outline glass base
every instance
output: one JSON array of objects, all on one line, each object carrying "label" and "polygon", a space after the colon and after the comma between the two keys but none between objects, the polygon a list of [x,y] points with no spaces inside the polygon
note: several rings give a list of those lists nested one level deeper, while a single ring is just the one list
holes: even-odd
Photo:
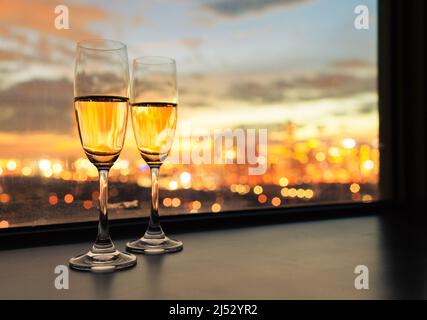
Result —
[{"label": "glass base", "polygon": [[95,253],[91,251],[85,254],[80,255],[70,259],[69,262],[70,267],[77,270],[94,272],[97,273],[101,273],[112,272],[118,270],[132,267],[136,265],[137,261],[135,256],[131,254],[127,253],[123,253],[117,250],[107,253]]},{"label": "glass base", "polygon": [[126,246],[126,250],[130,252],[147,254],[150,255],[155,255],[169,253],[177,252],[183,250],[183,243],[178,240],[171,239],[165,236],[159,239],[146,238],[145,236],[135,241],[128,242]]}]

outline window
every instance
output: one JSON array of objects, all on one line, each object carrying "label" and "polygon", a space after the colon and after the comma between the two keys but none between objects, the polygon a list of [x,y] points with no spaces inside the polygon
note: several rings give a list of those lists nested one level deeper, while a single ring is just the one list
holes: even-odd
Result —
[{"label": "window", "polygon": [[[224,214],[229,210],[252,209],[309,204],[348,202],[370,202],[378,199],[379,160],[377,72],[377,0],[364,0],[369,12],[369,29],[355,29],[356,9],[361,1],[323,0],[228,1],[222,0],[198,1],[90,1],[62,1],[69,10],[70,29],[59,30],[54,27],[56,1],[16,1],[4,3],[0,12],[0,171],[0,228],[53,224],[97,219],[96,204],[98,189],[95,169],[85,157],[79,141],[74,115],[72,86],[75,43],[80,39],[97,37],[118,39],[128,44],[129,60],[141,55],[167,55],[177,59],[180,98],[178,130],[170,160],[161,169],[161,215],[211,213]],[[149,211],[149,177],[147,167],[137,152],[131,125],[129,124],[125,146],[110,175],[110,215],[112,219],[147,216]],[[262,130],[267,129],[267,153],[261,156],[259,146],[255,164],[237,164],[240,155],[247,156],[247,146],[241,147],[237,143],[223,150],[222,156],[232,164],[201,163],[177,161],[186,152],[202,155],[213,146],[200,138],[217,130],[248,133],[253,128],[259,142]],[[263,166],[266,172],[256,175],[248,173],[251,166]]]}]

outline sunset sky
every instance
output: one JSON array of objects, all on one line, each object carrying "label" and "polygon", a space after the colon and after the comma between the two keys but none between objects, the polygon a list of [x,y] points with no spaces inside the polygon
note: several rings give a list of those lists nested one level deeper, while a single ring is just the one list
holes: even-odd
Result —
[{"label": "sunset sky", "polygon": [[[376,0],[363,0],[370,10],[370,30],[356,30],[353,25],[355,17],[354,8],[362,2],[358,0],[210,0],[107,1],[103,0],[60,1],[70,9],[70,30],[56,30],[54,24],[56,0],[12,1],[0,0],[0,142],[0,158],[62,157],[83,154],[77,137],[72,104],[72,91],[75,45],[78,40],[98,37],[115,39],[128,44],[129,60],[142,55],[161,55],[175,58],[178,66],[180,99],[179,120],[191,121],[192,128],[226,128],[243,126],[257,128],[277,128],[289,121],[295,122],[298,128],[297,135],[300,139],[315,137],[352,137],[369,141],[376,138],[378,129],[376,79]],[[131,129],[125,152],[136,154]]]}]

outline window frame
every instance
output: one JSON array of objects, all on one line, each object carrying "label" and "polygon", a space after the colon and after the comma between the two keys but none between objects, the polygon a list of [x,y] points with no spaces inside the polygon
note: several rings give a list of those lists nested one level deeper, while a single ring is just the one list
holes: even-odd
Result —
[{"label": "window frame", "polygon": [[[376,215],[391,211],[400,213],[404,203],[412,203],[416,191],[416,203],[426,201],[426,192],[425,147],[426,143],[424,99],[424,76],[418,64],[424,64],[424,31],[419,31],[420,24],[424,24],[424,0],[407,1],[391,0],[378,0],[378,72],[380,159],[380,200],[369,203],[346,203],[305,205],[286,208],[254,209],[218,213],[202,213],[195,215],[187,215],[167,216],[162,218],[162,225],[169,231],[198,231],[208,229],[238,227],[298,221],[343,218],[358,216]],[[97,227],[96,221],[49,225],[7,228],[0,231],[0,249],[18,247],[25,247],[43,244],[55,244],[93,238],[94,231]],[[114,237],[140,234],[148,221],[148,217],[109,221]],[[421,155],[415,163],[411,157],[402,155],[411,154],[419,154],[419,146],[423,146]],[[412,85],[407,84],[409,70],[416,75],[409,78]],[[411,104],[404,106],[409,96]],[[419,126],[412,126],[413,121],[417,122]]]}]

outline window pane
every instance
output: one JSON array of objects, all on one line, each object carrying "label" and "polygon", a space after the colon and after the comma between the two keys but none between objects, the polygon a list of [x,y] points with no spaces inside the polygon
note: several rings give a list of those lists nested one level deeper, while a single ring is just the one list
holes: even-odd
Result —
[{"label": "window pane", "polygon": [[[379,161],[377,71],[376,0],[366,0],[361,11],[356,10],[359,0],[319,0],[229,1],[224,0],[152,1],[61,1],[65,6],[55,11],[56,1],[17,1],[4,2],[0,14],[0,189],[0,228],[93,220],[97,219],[97,171],[84,155],[78,136],[73,107],[73,82],[75,43],[86,38],[111,38],[127,43],[130,61],[140,55],[171,56],[177,60],[179,85],[178,127],[169,161],[161,167],[161,215],[209,213],[224,214],[228,211],[308,204],[373,201],[379,198],[378,181]],[[150,178],[147,166],[138,154],[131,125],[129,121],[125,146],[119,159],[111,170],[110,191],[111,217],[115,219],[148,216]],[[235,135],[230,146],[217,137],[227,133]],[[69,29],[61,29],[67,22],[63,15],[68,12]]]}]

